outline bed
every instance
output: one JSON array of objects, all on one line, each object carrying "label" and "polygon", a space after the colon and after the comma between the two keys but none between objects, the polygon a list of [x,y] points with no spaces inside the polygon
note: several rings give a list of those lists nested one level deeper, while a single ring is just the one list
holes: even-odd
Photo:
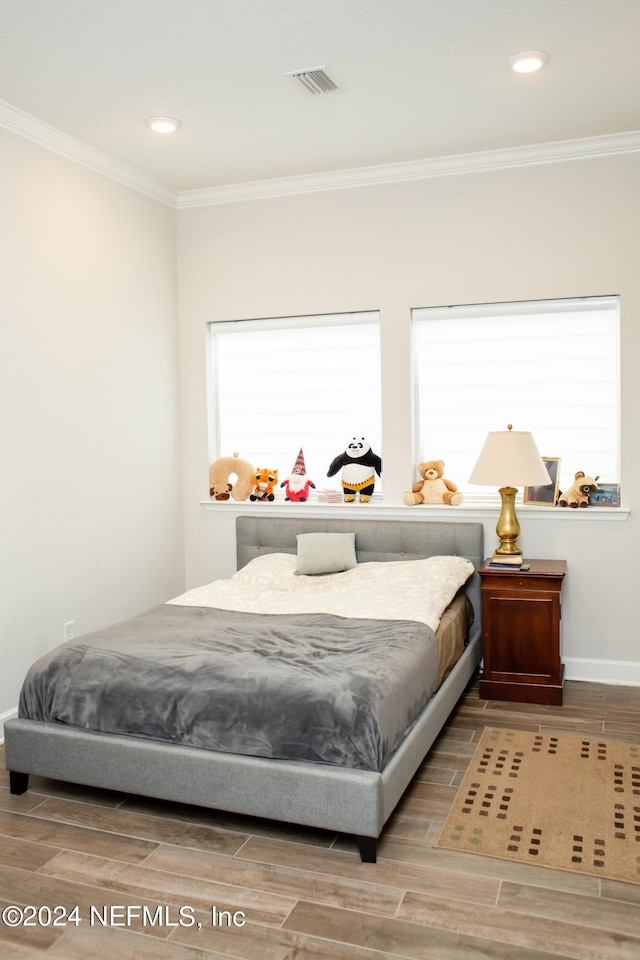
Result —
[{"label": "bed", "polygon": [[[475,671],[481,656],[480,600],[478,574],[474,571],[463,587],[466,606],[473,611],[465,647],[447,675],[400,736],[375,758],[351,765],[332,756],[298,757],[296,750],[278,757],[233,753],[233,748],[209,749],[160,737],[89,729],[72,723],[31,718],[21,699],[20,716],[5,723],[5,761],[13,794],[26,792],[30,774],[220,810],[320,828],[355,837],[363,861],[376,862],[377,843],[384,826]],[[476,571],[483,559],[483,529],[481,524],[449,521],[280,518],[254,514],[236,518],[237,567],[240,579],[262,563],[286,563],[297,555],[300,534],[354,534],[357,565],[364,571],[386,563],[383,572],[399,569],[404,574],[404,562],[442,556],[468,560]],[[179,624],[186,606],[194,603],[189,594],[166,605]],[[373,672],[379,678],[387,671],[384,660]],[[390,620],[400,634],[407,624]],[[301,581],[321,580],[303,575]]]}]

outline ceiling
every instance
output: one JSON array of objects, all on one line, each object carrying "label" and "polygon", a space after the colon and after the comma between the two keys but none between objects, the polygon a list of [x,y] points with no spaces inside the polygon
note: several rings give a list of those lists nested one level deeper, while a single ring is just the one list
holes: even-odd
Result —
[{"label": "ceiling", "polygon": [[[0,100],[177,192],[252,182],[622,133],[640,129],[640,0],[0,0]],[[314,95],[286,73],[322,65],[339,87],[337,92]],[[551,61],[540,74],[516,76],[506,68],[511,55],[531,49],[547,51]],[[173,136],[153,134],[143,121],[158,114],[180,118],[182,128]]]}]

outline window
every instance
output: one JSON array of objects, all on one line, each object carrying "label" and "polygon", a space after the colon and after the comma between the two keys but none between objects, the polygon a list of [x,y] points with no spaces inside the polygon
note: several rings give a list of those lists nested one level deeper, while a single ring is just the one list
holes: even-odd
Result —
[{"label": "window", "polygon": [[413,342],[416,390],[417,459],[444,459],[447,477],[472,496],[483,490],[466,483],[488,431],[505,430],[510,422],[515,430],[531,430],[542,457],[560,457],[560,489],[568,488],[577,470],[599,476],[604,483],[619,481],[618,323],[619,303],[616,297],[419,309],[413,311]]},{"label": "window", "polygon": [[326,473],[333,458],[343,451],[352,436],[367,437],[374,451],[381,455],[381,402],[379,324],[376,311],[334,315],[254,320],[210,324],[210,461],[236,452],[257,466],[279,470],[279,482],[289,478],[302,447],[307,476],[316,484],[316,491],[340,487],[340,475],[329,480]]}]

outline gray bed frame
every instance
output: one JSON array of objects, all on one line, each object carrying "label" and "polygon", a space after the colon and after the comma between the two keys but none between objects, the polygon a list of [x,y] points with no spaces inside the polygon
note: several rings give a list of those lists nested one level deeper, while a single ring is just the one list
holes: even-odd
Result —
[{"label": "gray bed frame", "polygon": [[[475,614],[468,645],[453,670],[417,718],[381,773],[328,765],[226,754],[163,742],[83,730],[55,723],[13,719],[5,723],[5,764],[10,773],[10,789],[15,795],[27,791],[29,774],[246,815],[311,826],[355,836],[363,861],[375,863],[378,836],[469,682],[481,658],[481,622],[479,579],[476,572],[466,586]],[[457,555],[469,558],[477,569],[483,560],[483,529],[481,524],[449,521],[281,518],[255,515],[236,518],[238,569],[260,554],[275,552],[296,553],[296,534],[317,531],[355,531],[358,562],[420,559],[436,555]],[[253,509],[267,512],[270,507],[261,504]]]}]

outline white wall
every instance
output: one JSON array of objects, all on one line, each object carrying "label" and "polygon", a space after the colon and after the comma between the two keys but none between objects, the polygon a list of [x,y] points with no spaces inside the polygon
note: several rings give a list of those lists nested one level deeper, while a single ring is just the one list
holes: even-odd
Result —
[{"label": "white wall", "polygon": [[32,660],[63,640],[63,622],[74,620],[77,635],[141,611],[179,592],[184,584],[177,370],[175,210],[21,138],[0,130],[0,415],[2,426],[0,569],[2,600],[0,607],[0,720],[15,708],[23,675]]},{"label": "white wall", "polygon": [[[416,306],[621,294],[622,488],[625,505],[633,509],[640,501],[640,410],[636,389],[640,359],[640,274],[638,267],[640,228],[640,156],[624,155],[418,181],[179,210],[178,219],[180,335],[187,585],[230,574],[234,563],[233,510],[205,511],[197,501],[207,498],[207,443],[204,341],[207,320],[372,309],[381,310],[383,354],[383,452],[385,464],[385,503],[398,504],[413,478],[409,344],[410,309]],[[525,551],[532,556],[568,559],[569,571],[564,593],[563,652],[570,676],[594,674],[605,679],[640,681],[640,653],[633,628],[637,572],[637,518],[633,512],[625,522],[599,521],[558,511],[548,519],[521,518]],[[487,553],[494,543],[495,517],[487,520]]]}]

